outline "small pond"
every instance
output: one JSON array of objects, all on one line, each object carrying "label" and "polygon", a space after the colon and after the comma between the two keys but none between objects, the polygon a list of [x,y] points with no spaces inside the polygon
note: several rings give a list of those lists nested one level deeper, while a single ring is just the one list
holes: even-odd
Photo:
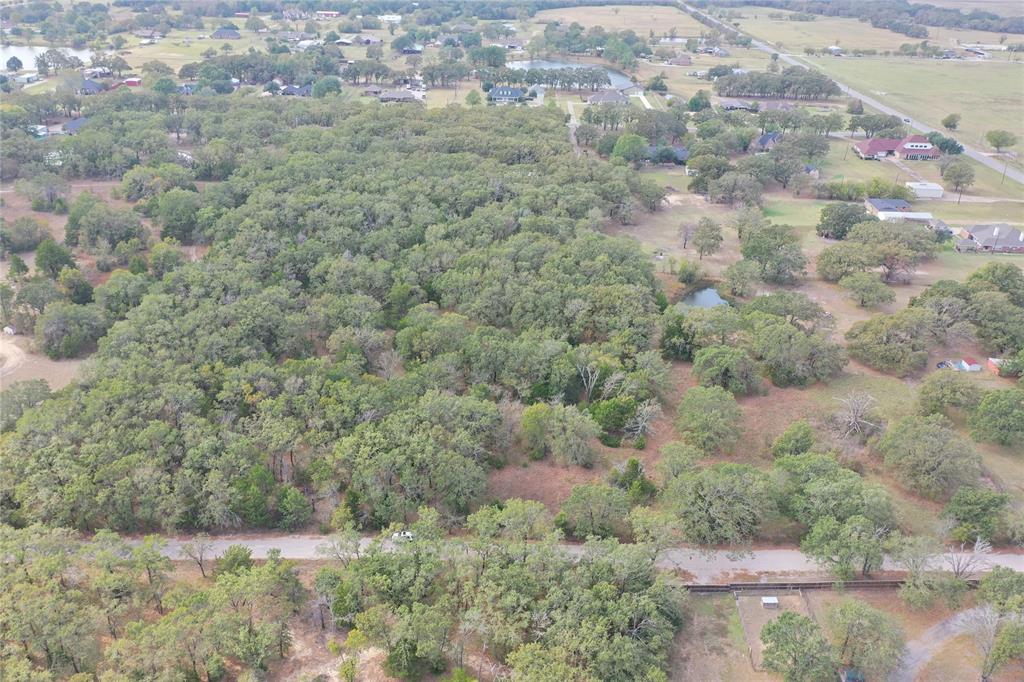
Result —
[{"label": "small pond", "polygon": [[612,87],[619,90],[627,88],[633,85],[632,80],[623,72],[596,64],[591,64],[561,60],[526,60],[522,61],[511,61],[507,63],[508,68],[515,69],[559,69],[592,67],[603,68],[608,75]]},{"label": "small pond", "polygon": [[[12,57],[17,56],[22,63],[24,70],[35,71],[35,57],[51,48],[43,46],[5,45],[0,47],[0,68],[6,70],[6,62]],[[89,50],[81,50],[64,47],[56,47],[61,51],[69,55],[76,56],[88,65],[93,52]]]},{"label": "small pond", "polygon": [[722,305],[728,305],[728,301],[722,298],[715,288],[708,287],[696,290],[688,294],[681,300],[679,304],[681,308],[694,307],[707,308]]}]

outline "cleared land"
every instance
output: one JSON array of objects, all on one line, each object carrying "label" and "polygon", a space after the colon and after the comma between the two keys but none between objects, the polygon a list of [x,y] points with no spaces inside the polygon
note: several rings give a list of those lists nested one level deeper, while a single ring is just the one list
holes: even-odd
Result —
[{"label": "cleared land", "polygon": [[[738,23],[740,29],[776,44],[791,52],[801,52],[806,48],[822,49],[832,45],[838,45],[848,50],[861,49],[884,51],[896,51],[903,44],[921,41],[887,29],[875,28],[869,23],[853,18],[817,16],[814,21],[793,21],[788,19],[770,18],[768,14],[782,14],[789,16],[791,12],[760,7],[746,6],[737,10],[743,17],[731,19]],[[979,42],[998,45],[1001,34],[991,32],[928,26],[929,42],[934,45],[945,47],[953,47],[959,43]]]},{"label": "cleared land", "polygon": [[1017,0],[927,0],[927,3],[912,3],[916,4],[928,4],[939,7],[952,8],[967,12],[975,10],[988,11],[1005,17],[1024,16],[1024,4]]},{"label": "cleared land", "polygon": [[674,27],[679,37],[697,37],[706,28],[687,14],[676,8],[657,6],[632,6],[612,5],[598,7],[579,7],[547,10],[539,12],[533,17],[533,21],[542,25],[556,20],[567,25],[575,22],[585,27],[600,26],[610,31],[632,30],[642,36],[646,36],[651,30],[658,34],[668,34]]},{"label": "cleared land", "polygon": [[[990,129],[1006,129],[1024,139],[1024,120],[1019,111],[1024,98],[1024,64],[987,61],[952,61],[919,59],[845,58],[817,57],[806,60],[853,88],[871,95],[884,95],[885,102],[941,130],[941,119],[949,113],[959,113],[962,117],[959,128],[954,135],[964,143],[990,149],[983,136]],[[1024,149],[1019,142],[1015,150]]]},{"label": "cleared land", "polygon": [[687,680],[745,682],[763,682],[775,679],[772,674],[754,671],[750,665],[747,646],[734,598],[731,594],[715,594],[711,595],[694,595],[690,601],[688,625],[676,636],[671,658],[671,680]]}]

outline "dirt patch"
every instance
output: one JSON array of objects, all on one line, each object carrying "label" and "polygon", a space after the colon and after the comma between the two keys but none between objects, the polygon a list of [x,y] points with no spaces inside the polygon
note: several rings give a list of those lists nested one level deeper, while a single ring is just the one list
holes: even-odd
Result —
[{"label": "dirt patch", "polygon": [[[965,634],[956,637],[945,644],[916,677],[916,682],[944,682],[948,680],[967,680],[978,679],[980,675],[982,657],[972,637]],[[1024,678],[1024,663],[1016,662],[1005,666],[990,678],[993,682],[1018,682]]]},{"label": "dirt patch", "polygon": [[[766,592],[762,594],[743,594],[736,597],[740,617],[753,665],[756,670],[763,670],[763,646],[760,636],[764,626],[777,618],[785,611],[791,611],[806,616],[811,616],[802,595],[797,592]],[[779,600],[778,608],[771,609],[762,607],[761,596],[775,596]]]},{"label": "dirt patch", "polygon": [[553,513],[557,513],[563,503],[569,496],[573,487],[581,484],[603,480],[605,470],[596,468],[564,467],[545,461],[522,464],[511,463],[502,468],[491,472],[488,479],[487,497],[499,500],[515,498],[538,501],[542,503]]},{"label": "dirt patch", "polygon": [[676,636],[670,658],[670,679],[675,680],[762,682],[776,679],[773,675],[752,670],[734,599],[731,594],[693,595],[688,612],[688,622]]},{"label": "dirt patch", "polygon": [[52,390],[57,390],[69,384],[76,377],[81,366],[85,359],[69,359],[54,361],[42,354],[32,351],[32,340],[24,336],[5,336],[0,336],[0,391],[16,382],[33,379],[45,379]]},{"label": "dirt patch", "polygon": [[953,615],[953,611],[941,605],[937,605],[929,609],[916,610],[910,608],[899,598],[896,590],[848,590],[844,592],[837,592],[829,590],[811,590],[804,593],[817,622],[825,623],[832,607],[846,600],[862,602],[893,616],[903,629],[905,637],[908,641],[918,638],[921,634],[937,623]]}]

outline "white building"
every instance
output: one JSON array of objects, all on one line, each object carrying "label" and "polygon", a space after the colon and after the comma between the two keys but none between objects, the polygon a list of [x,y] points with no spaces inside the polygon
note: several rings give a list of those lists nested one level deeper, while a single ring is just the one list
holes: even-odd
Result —
[{"label": "white building", "polygon": [[881,211],[876,214],[879,220],[886,221],[899,221],[920,222],[927,223],[933,220],[933,215],[929,212],[892,211]]},{"label": "white building", "polygon": [[938,199],[943,197],[943,190],[942,186],[936,183],[928,182],[906,182],[905,184],[914,194],[917,199]]},{"label": "white building", "polygon": [[402,20],[402,16],[397,14],[384,14],[377,17],[380,22],[385,24],[390,23],[399,24]]}]

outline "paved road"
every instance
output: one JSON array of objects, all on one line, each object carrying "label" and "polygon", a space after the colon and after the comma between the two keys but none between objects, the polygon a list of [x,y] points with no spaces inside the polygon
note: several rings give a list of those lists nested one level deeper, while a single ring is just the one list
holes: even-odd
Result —
[{"label": "paved road", "polygon": [[[915,130],[926,134],[932,132],[941,132],[874,98],[858,91],[833,78],[842,92],[852,98],[860,99],[863,103],[883,113],[896,116],[905,121],[906,125]],[[783,53],[778,49],[767,43],[746,34],[751,38],[753,46],[768,53],[779,53],[779,59],[787,64],[808,68],[809,64],[792,55]],[[1002,174],[1006,165],[1000,160],[992,158],[980,151],[964,144],[964,154]],[[681,3],[689,11],[694,12],[723,27],[735,31],[735,27],[729,25],[688,5]],[[1024,184],[1024,172],[1012,167],[1006,167],[1006,176],[1019,183]]]},{"label": "paved road", "polygon": [[[688,572],[694,582],[716,582],[737,575],[757,573],[787,575],[805,573],[821,573],[821,568],[797,549],[761,549],[739,558],[733,558],[725,551],[702,551],[694,548],[680,547],[666,550],[657,563],[663,569],[675,569]],[[239,544],[250,547],[254,558],[265,558],[271,549],[279,549],[284,558],[312,560],[325,557],[318,549],[327,545],[329,537],[317,535],[239,535],[235,536],[218,536],[212,542],[211,554],[218,557],[229,546]],[[1024,554],[995,553],[989,556],[989,564],[1007,566],[1024,572]],[[181,558],[181,547],[189,538],[168,538],[164,555],[176,559]],[[583,552],[582,545],[564,544],[562,549],[573,556]],[[361,548],[368,547],[372,539],[364,538],[361,542]],[[885,568],[895,568],[891,563]]]}]

